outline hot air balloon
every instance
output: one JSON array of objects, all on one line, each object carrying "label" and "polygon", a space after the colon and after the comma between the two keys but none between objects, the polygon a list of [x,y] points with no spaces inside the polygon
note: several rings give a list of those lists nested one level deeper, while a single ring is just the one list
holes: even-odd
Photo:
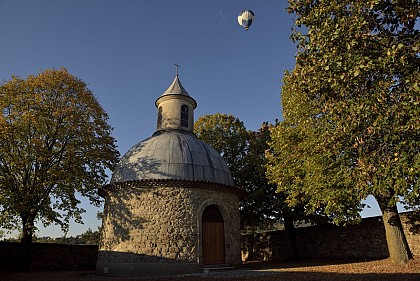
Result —
[{"label": "hot air balloon", "polygon": [[252,24],[254,20],[254,13],[250,10],[244,10],[239,14],[238,19],[238,23],[246,29],[244,30],[248,30],[249,28]]}]

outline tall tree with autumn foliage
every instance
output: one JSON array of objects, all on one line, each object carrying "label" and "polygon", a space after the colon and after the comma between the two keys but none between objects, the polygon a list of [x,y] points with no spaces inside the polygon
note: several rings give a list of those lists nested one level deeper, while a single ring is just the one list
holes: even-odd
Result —
[{"label": "tall tree with autumn foliage", "polygon": [[14,77],[0,86],[0,176],[0,222],[2,227],[8,229],[21,228],[21,241],[24,251],[23,269],[28,269],[31,243],[34,234],[36,221],[41,221],[44,225],[57,224],[67,231],[70,218],[74,218],[76,222],[81,222],[81,214],[85,211],[79,205],[77,194],[87,197],[94,205],[99,206],[100,200],[96,189],[107,182],[106,169],[111,169],[117,161],[119,154],[116,149],[115,140],[111,135],[112,128],[107,124],[108,117],[84,82],[72,75],[65,69],[58,70],[46,70],[35,76],[30,76],[25,79]]},{"label": "tall tree with autumn foliage", "polygon": [[[302,170],[301,192],[289,193],[289,202],[300,200],[299,196],[311,194],[316,196],[304,196],[308,206],[313,207],[323,202],[328,205],[327,211],[334,213],[344,206],[336,200],[355,197],[361,199],[373,194],[381,207],[391,261],[405,264],[412,256],[403,231],[396,205],[399,201],[411,205],[419,204],[420,146],[420,33],[415,24],[419,14],[419,0],[367,0],[361,1],[327,0],[289,0],[289,12],[296,16],[296,29],[292,36],[298,47],[295,70],[285,73],[282,95],[285,126],[273,129],[273,138],[296,135],[304,154]],[[271,167],[277,168],[274,160]],[[272,177],[275,182],[281,179]],[[329,193],[324,190],[334,191]]]}]

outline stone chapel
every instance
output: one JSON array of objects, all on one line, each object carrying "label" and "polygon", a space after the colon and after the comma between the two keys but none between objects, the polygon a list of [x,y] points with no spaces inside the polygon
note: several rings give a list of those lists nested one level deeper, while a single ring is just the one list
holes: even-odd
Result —
[{"label": "stone chapel", "polygon": [[113,173],[111,183],[101,188],[98,193],[105,199],[102,234],[97,261],[97,274],[112,276],[155,276],[201,272],[203,267],[226,266],[239,267],[241,263],[239,200],[245,194],[240,188],[236,187],[228,167],[218,152],[209,145],[198,139],[193,132],[194,113],[197,103],[187,92],[181,83],[177,71],[175,79],[169,87],[155,102],[157,109],[157,130],[153,135],[132,147],[121,159]]}]

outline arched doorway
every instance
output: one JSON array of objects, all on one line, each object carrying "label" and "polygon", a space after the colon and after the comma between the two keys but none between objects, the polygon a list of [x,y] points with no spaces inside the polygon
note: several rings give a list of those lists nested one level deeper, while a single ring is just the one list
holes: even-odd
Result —
[{"label": "arched doorway", "polygon": [[224,221],[223,216],[219,210],[216,205],[209,205],[204,211],[202,217],[202,238],[203,264],[206,265],[225,264],[225,246],[224,225]]}]

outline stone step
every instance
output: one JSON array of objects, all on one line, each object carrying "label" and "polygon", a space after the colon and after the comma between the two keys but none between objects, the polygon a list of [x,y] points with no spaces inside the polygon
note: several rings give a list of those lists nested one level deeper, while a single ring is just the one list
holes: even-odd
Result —
[{"label": "stone step", "polygon": [[218,266],[214,267],[204,267],[203,269],[203,273],[212,274],[210,273],[219,272],[235,270],[235,268],[234,267],[226,266]]}]

